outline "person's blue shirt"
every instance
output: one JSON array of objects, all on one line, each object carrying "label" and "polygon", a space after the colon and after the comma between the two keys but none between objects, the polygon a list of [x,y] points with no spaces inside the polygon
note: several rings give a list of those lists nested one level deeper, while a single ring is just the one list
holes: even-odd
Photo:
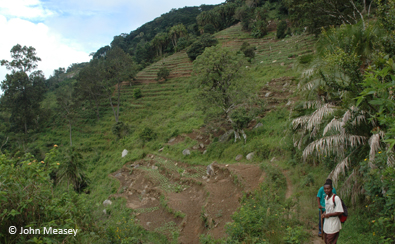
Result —
[{"label": "person's blue shirt", "polygon": [[[322,210],[322,212],[325,212],[325,200],[326,194],[324,190],[324,189],[323,185],[319,190],[317,196],[318,197],[320,198],[320,205],[324,207]],[[332,192],[335,194],[337,194],[335,188],[333,188]]]}]

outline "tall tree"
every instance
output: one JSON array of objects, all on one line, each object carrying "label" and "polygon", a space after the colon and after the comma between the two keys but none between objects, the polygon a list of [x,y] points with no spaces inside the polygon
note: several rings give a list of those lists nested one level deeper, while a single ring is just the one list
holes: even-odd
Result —
[{"label": "tall tree", "polygon": [[[36,56],[35,48],[23,46],[17,44],[10,50],[13,61],[1,60],[1,65],[6,67],[7,69],[11,70],[11,74],[6,74],[6,79],[2,81],[1,88],[4,92],[2,99],[2,107],[10,111],[11,113],[11,122],[18,128],[23,128],[26,135],[28,131],[28,125],[32,124],[33,120],[39,116],[40,104],[43,98],[42,94],[45,90],[45,78],[41,70],[32,72],[37,66],[37,62],[42,60]],[[31,72],[29,76],[27,73]]]},{"label": "tall tree", "polygon": [[100,120],[100,116],[99,107],[101,98],[104,96],[104,92],[102,82],[103,84],[102,68],[101,64],[102,60],[97,59],[93,58],[89,63],[89,64],[80,71],[77,79],[78,81],[76,84],[77,88],[75,89],[76,93],[76,97],[84,100],[88,100],[92,107],[95,106],[96,110],[97,119]]},{"label": "tall tree", "polygon": [[[122,49],[118,47],[114,47],[107,53],[106,57],[102,62],[102,68],[104,83],[105,87],[104,88],[107,92],[107,96],[110,102],[111,107],[113,111],[116,123],[119,121],[120,93],[121,95],[122,83],[124,81],[129,81],[133,79],[137,73],[137,69],[133,61],[131,56],[125,53]],[[114,88],[116,88],[117,94],[117,104],[115,108],[112,98],[114,92]]]},{"label": "tall tree", "polygon": [[194,62],[193,69],[193,73],[195,77],[192,82],[195,87],[198,88],[198,94],[196,98],[200,106],[207,114],[218,113],[224,114],[226,119],[235,129],[235,141],[240,138],[240,132],[246,141],[246,135],[243,130],[233,118],[241,116],[231,116],[235,109],[245,107],[248,103],[248,99],[253,98],[252,89],[245,79],[244,74],[246,61],[242,54],[238,54],[227,49],[216,46],[206,48],[203,54],[198,57]]},{"label": "tall tree", "polygon": [[57,103],[60,109],[59,111],[60,111],[61,116],[65,118],[68,122],[69,126],[69,130],[70,146],[72,146],[72,122],[74,121],[76,114],[76,109],[78,106],[77,100],[74,98],[75,94],[73,90],[72,84],[69,84],[57,90],[56,93]]},{"label": "tall tree", "polygon": [[173,47],[176,48],[177,44],[177,40],[181,37],[185,36],[187,33],[187,31],[184,25],[183,24],[179,24],[172,27],[169,32],[170,37],[172,41]]}]

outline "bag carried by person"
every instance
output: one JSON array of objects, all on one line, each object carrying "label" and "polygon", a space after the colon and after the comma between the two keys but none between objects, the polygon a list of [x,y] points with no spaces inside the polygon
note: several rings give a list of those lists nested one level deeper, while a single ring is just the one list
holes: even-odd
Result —
[{"label": "bag carried by person", "polygon": [[[341,198],[339,196],[339,198],[341,201],[343,209],[344,212],[339,216],[338,216],[342,224],[343,223],[347,220],[348,215],[348,211],[346,206]],[[333,202],[336,208],[335,198],[336,194],[333,194]]]}]

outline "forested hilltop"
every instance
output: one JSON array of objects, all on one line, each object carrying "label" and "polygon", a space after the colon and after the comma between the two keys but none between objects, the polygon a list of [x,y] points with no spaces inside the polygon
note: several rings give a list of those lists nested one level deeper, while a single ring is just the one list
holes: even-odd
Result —
[{"label": "forested hilltop", "polygon": [[[349,217],[340,230],[339,243],[395,243],[395,115],[395,63],[395,1],[341,0],[236,0],[217,5],[205,5],[175,9],[127,34],[116,35],[112,42],[93,53],[89,62],[58,69],[47,79],[37,67],[41,57],[34,48],[16,44],[11,50],[11,59],[0,61],[10,72],[1,83],[0,114],[0,243],[324,243],[318,236],[318,219],[317,192],[327,178],[331,178],[338,194],[348,207]],[[40,229],[42,233],[19,234],[22,228]],[[59,234],[44,234],[44,228],[60,229]],[[63,230],[78,229],[77,234],[63,234]],[[10,226],[16,227],[18,234],[10,233]]]}]

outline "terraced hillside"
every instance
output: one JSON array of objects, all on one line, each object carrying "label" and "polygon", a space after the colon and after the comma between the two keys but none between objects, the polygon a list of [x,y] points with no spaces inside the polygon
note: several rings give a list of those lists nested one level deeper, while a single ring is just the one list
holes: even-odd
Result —
[{"label": "terraced hillside", "polygon": [[189,59],[187,55],[185,50],[176,53],[165,58],[147,67],[136,75],[136,81],[134,82],[141,83],[156,83],[157,73],[161,67],[165,67],[170,70],[170,74],[169,79],[173,78],[190,76],[192,71],[192,63]]},{"label": "terraced hillside", "polygon": [[[282,122],[265,128],[260,132],[253,131],[253,127],[261,120],[271,121],[270,116],[263,118],[266,114],[258,117],[249,126],[247,132],[255,142],[244,146],[233,144],[217,155],[220,159],[225,154],[231,155],[226,158],[231,160],[218,164],[215,177],[207,178],[206,165],[212,162],[207,159],[216,149],[210,148],[212,142],[231,128],[221,128],[205,124],[201,112],[197,110],[192,98],[193,92],[189,91],[189,77],[192,72],[192,63],[188,58],[186,52],[182,51],[169,56],[162,60],[147,67],[138,73],[135,81],[123,83],[121,93],[121,115],[127,123],[137,123],[136,127],[150,127],[156,129],[162,141],[143,146],[153,149],[148,155],[137,161],[124,159],[122,168],[111,174],[121,185],[112,197],[126,199],[126,206],[132,209],[140,225],[147,230],[165,234],[172,240],[172,233],[179,232],[178,243],[197,243],[200,235],[209,234],[215,238],[226,237],[225,224],[232,221],[231,216],[240,206],[239,198],[244,192],[256,189],[259,183],[265,181],[265,173],[259,168],[255,159],[247,161],[245,156],[261,146],[262,139],[253,138],[253,133],[266,133],[267,143],[276,146],[284,135],[274,130],[285,131]],[[242,32],[239,24],[215,34],[221,44],[237,51],[244,41],[256,47],[256,58],[245,68],[250,70],[252,82],[256,82],[260,99],[264,100],[266,112],[289,107],[297,98],[293,96],[296,84],[292,67],[298,56],[312,52],[314,40],[311,36],[303,35],[290,37],[280,41],[275,39],[273,33],[262,39],[251,38],[248,33]],[[163,65],[171,70],[169,80],[165,82],[156,81],[157,73]],[[137,99],[132,95],[136,88],[141,90],[142,97]],[[138,151],[142,149],[134,145],[125,145],[125,149]],[[276,160],[285,160],[281,149],[276,149],[279,154]],[[191,150],[191,156],[184,157],[181,152],[185,149]],[[287,179],[287,188],[292,189],[290,181]],[[242,156],[240,161],[236,160],[237,153]],[[292,198],[289,190],[286,198]],[[198,161],[191,164],[190,159]],[[134,137],[139,137],[135,132]]]}]

